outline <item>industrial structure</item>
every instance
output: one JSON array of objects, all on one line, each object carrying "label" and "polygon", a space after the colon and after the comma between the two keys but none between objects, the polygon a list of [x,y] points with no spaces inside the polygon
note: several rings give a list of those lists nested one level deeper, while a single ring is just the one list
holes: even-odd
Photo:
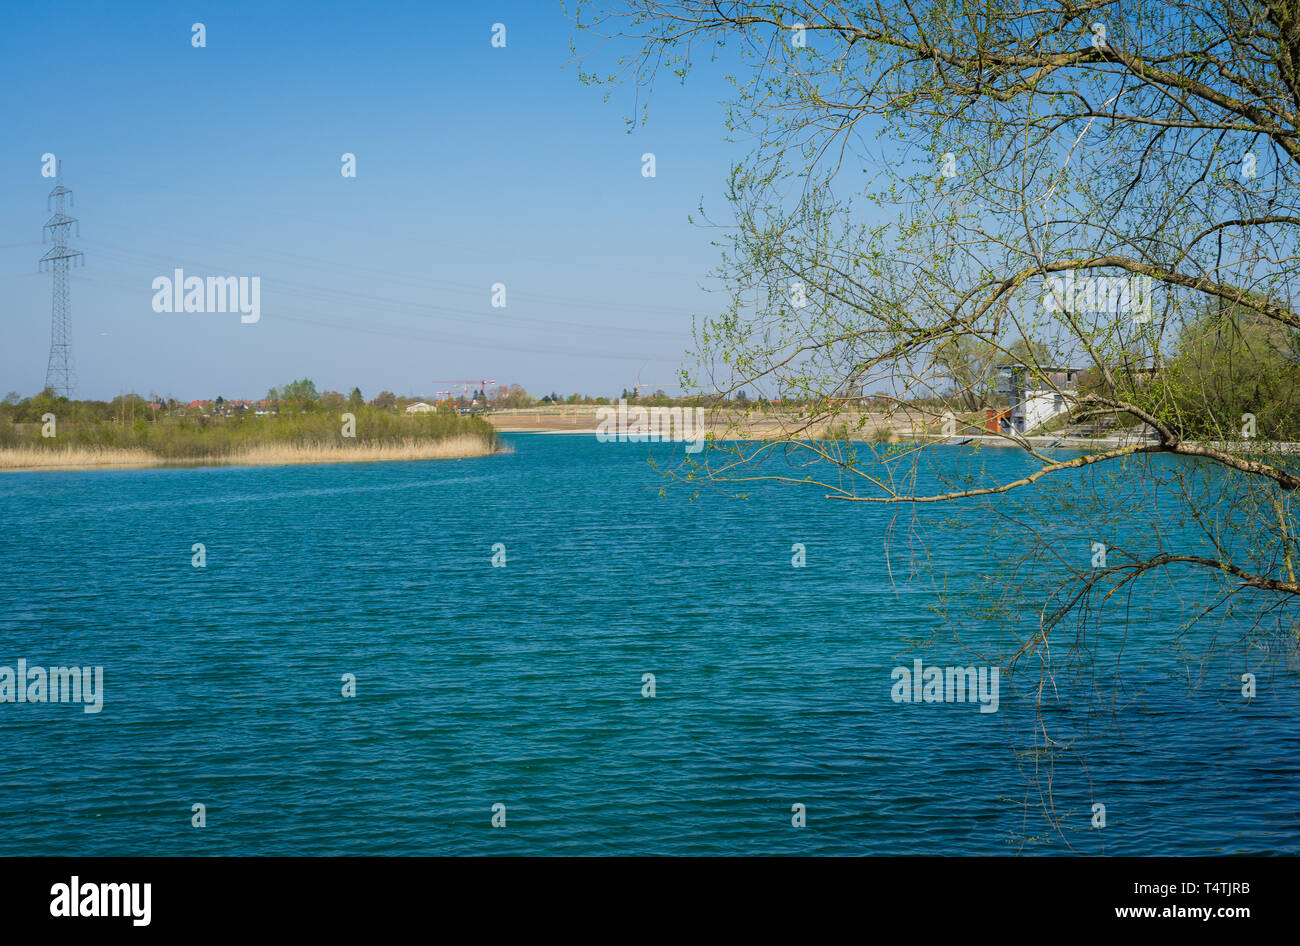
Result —
[{"label": "industrial structure", "polygon": [[44,242],[55,244],[40,260],[40,267],[43,272],[48,264],[53,273],[53,290],[51,336],[51,345],[44,388],[69,399],[74,397],[77,386],[71,340],[69,276],[69,268],[83,258],[82,252],[67,246],[73,229],[79,237],[79,221],[65,213],[65,200],[71,205],[71,190],[63,186],[60,160],[57,167],[55,188],[50,192],[47,207],[54,212],[44,227]]},{"label": "industrial structure", "polygon": [[1070,405],[1065,396],[1076,394],[1079,369],[1064,367],[1034,367],[1021,363],[995,365],[1000,374],[996,391],[1008,397],[1008,410],[1001,412],[989,411],[987,425],[990,432],[1013,432],[1021,434],[1031,431],[1068,410]]},{"label": "industrial structure", "polygon": [[[442,379],[434,382],[438,384],[448,384],[461,386],[464,392],[464,400],[473,407],[480,396],[486,401],[486,386],[497,382],[493,379]],[[471,396],[471,387],[476,385],[474,392]]]}]

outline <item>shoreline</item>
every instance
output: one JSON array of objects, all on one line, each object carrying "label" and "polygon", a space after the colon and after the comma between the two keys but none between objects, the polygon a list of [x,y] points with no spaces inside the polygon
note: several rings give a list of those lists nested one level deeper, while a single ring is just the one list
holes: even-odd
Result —
[{"label": "shoreline", "polygon": [[[1026,446],[1041,449],[1097,450],[1156,444],[1155,439],[1130,434],[1090,437],[1044,434],[1031,434],[1023,436],[1024,444],[1005,436],[986,434],[972,434],[945,436],[912,432],[905,432],[888,441],[861,436],[833,437],[828,439],[846,443],[892,445],[909,444],[923,446],[964,446],[974,444],[1018,450],[1024,450]],[[1226,451],[1242,451],[1246,445],[1263,445],[1282,454],[1300,454],[1300,442],[1252,440],[1235,442],[1208,441],[1188,441],[1188,443]],[[596,429],[517,427],[497,427],[498,433],[552,435],[595,435],[602,432]],[[716,437],[713,442],[743,443],[777,442],[761,436],[745,437],[738,431],[724,430],[732,436]],[[642,440],[618,442],[675,443],[682,441],[652,439],[648,435]],[[810,442],[820,442],[823,438],[789,438]],[[717,434],[716,430],[711,429],[707,432]]]},{"label": "shoreline", "polygon": [[176,458],[158,456],[137,448],[72,447],[68,448],[0,448],[0,473],[61,472],[78,471],[245,466],[281,466],[329,463],[355,463],[478,458],[511,452],[507,444],[492,444],[477,436],[460,435],[424,443],[411,440],[396,443],[341,446],[278,444],[259,445],[227,456]]},{"label": "shoreline", "polygon": [[[513,453],[512,447],[504,443],[493,445],[474,435],[460,435],[426,443],[410,440],[398,443],[347,446],[325,445],[263,444],[228,456],[174,458],[157,456],[139,448],[72,447],[68,448],[0,448],[0,473],[67,472],[145,469],[184,469],[241,466],[283,466],[331,463],[364,463],[476,458]],[[1153,442],[1144,438],[1130,436],[1087,438],[1031,434],[1024,438],[1026,444],[1034,448],[1084,450],[1134,446]],[[970,434],[947,437],[913,433],[890,442],[932,446],[961,446],[976,443],[992,447],[1024,449],[1022,445],[1002,436]],[[496,431],[502,434],[562,434],[591,436],[600,433],[596,429],[500,427]],[[1300,453],[1300,443],[1263,442],[1285,454]],[[857,436],[843,439],[845,443],[887,443]],[[732,436],[717,439],[726,442],[745,442],[751,438]],[[1241,444],[1210,444],[1221,449],[1240,448]]]}]

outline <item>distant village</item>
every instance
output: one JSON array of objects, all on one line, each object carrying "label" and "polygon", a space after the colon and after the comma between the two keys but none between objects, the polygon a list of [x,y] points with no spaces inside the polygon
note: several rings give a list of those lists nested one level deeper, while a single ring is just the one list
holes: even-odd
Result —
[{"label": "distant village", "polygon": [[[563,406],[597,406],[615,404],[621,400],[647,406],[726,404],[763,408],[796,408],[805,402],[799,398],[750,398],[745,390],[703,397],[673,397],[661,389],[637,384],[612,397],[551,393],[537,397],[516,383],[490,387],[464,383],[460,389],[438,391],[431,395],[399,395],[387,390],[368,400],[357,387],[348,394],[332,390],[319,391],[311,379],[302,379],[268,391],[262,399],[228,399],[223,396],[189,401],[125,393],[106,402],[78,402],[97,412],[110,411],[115,417],[135,419],[140,416],[205,418],[278,415],[285,412],[342,411],[364,407],[411,414],[440,413],[469,415],[498,411],[514,411]],[[997,408],[988,407],[988,400],[969,389],[964,410],[968,415],[981,414],[981,426],[994,433],[1025,432],[1040,428],[1068,412],[1068,396],[1075,393],[1080,372],[1076,369],[1049,369],[1038,379],[1021,364],[998,365],[998,386],[992,399],[1005,405]],[[0,404],[0,412],[13,414],[12,421],[30,419],[59,399],[49,390],[27,400],[12,392]],[[842,399],[863,410],[887,410],[898,405],[894,398],[853,388]],[[914,399],[918,407],[939,399]]]},{"label": "distant village", "polygon": [[[619,397],[595,397],[576,393],[566,396],[553,393],[538,397],[530,394],[520,385],[505,385],[492,389],[465,390],[460,392],[439,392],[433,396],[401,396],[387,390],[367,401],[355,387],[350,395],[328,390],[317,394],[313,382],[304,380],[268,393],[267,397],[260,400],[215,398],[181,402],[173,399],[139,400],[155,413],[184,414],[207,416],[274,415],[285,409],[313,407],[342,410],[363,405],[377,409],[402,411],[409,413],[451,412],[464,414],[496,410],[514,410],[555,405],[602,405],[616,403],[620,398],[647,403],[673,403],[684,399],[668,397],[663,390],[641,393],[636,389],[625,389]],[[743,392],[738,399],[745,400]]]}]

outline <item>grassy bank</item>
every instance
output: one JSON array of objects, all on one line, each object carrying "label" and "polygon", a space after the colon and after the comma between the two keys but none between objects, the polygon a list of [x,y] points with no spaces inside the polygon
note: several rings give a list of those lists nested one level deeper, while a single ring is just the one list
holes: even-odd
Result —
[{"label": "grassy bank", "polygon": [[52,425],[37,422],[0,425],[0,470],[19,470],[141,467],[171,465],[291,464],[296,463],[436,459],[491,455],[501,447],[493,427],[479,419],[451,414],[407,414],[365,406],[350,410],[356,421],[346,430],[342,413],[321,410],[264,415],[165,416],[154,419],[138,418],[131,423],[80,418],[70,409],[62,420],[56,412]]}]

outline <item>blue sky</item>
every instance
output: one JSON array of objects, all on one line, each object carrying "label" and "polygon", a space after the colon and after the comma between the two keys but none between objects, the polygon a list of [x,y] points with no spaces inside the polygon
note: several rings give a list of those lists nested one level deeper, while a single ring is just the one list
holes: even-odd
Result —
[{"label": "blue sky", "polygon": [[[722,302],[702,289],[718,259],[711,232],[687,221],[701,200],[721,220],[727,167],[740,151],[723,139],[721,78],[701,68],[686,85],[660,84],[646,125],[627,133],[633,91],[585,88],[568,62],[571,25],[556,1],[498,3],[73,3],[9,5],[0,32],[3,146],[0,150],[0,313],[0,390],[32,394],[44,384],[50,330],[51,276],[35,274],[51,181],[40,176],[42,154],[57,154],[74,195],[86,265],[72,276],[72,323],[80,397],[106,399],[128,391],[184,398],[260,397],[270,386],[309,376],[323,389],[430,394],[448,387],[437,380],[479,377],[523,385],[531,392],[614,394],[637,381],[670,389],[683,353],[691,344],[691,318]],[[261,321],[251,325],[228,313],[154,313],[152,281],[178,268],[188,275],[261,276]],[[491,285],[506,284],[507,307],[491,307]],[[657,177],[641,176],[642,153],[655,152]],[[339,173],[344,152],[356,154],[356,179]],[[490,45],[494,22],[506,24],[506,48]],[[195,21],[206,25],[206,48],[190,45]]]}]

